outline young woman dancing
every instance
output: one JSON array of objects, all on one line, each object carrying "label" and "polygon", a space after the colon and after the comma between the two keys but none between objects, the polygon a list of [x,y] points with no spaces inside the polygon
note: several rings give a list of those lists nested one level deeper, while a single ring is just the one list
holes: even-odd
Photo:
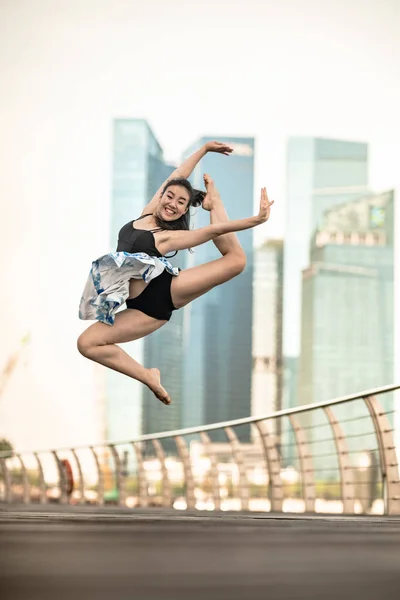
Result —
[{"label": "young woman dancing", "polygon": [[[187,180],[197,164],[207,152],[216,152],[229,155],[233,149],[221,142],[209,142],[177,168],[160,188],[139,218],[123,226],[119,233],[117,252],[101,258],[94,262],[80,307],[80,318],[99,320],[82,333],[78,340],[78,349],[83,356],[145,384],[161,402],[168,405],[172,401],[161,383],[159,370],[155,368],[144,368],[116,344],[133,341],[152,333],[167,323],[171,317],[172,311],[183,307],[208,291],[240,274],[246,266],[246,256],[234,232],[251,228],[268,221],[271,205],[265,188],[261,189],[260,208],[257,216],[230,221],[211,176],[204,175],[204,181],[207,192],[202,197],[202,208],[210,212],[210,225],[189,231],[190,207],[200,204],[199,195]],[[198,246],[212,240],[221,254],[221,258],[180,272],[172,267],[165,257],[168,253]],[[98,307],[106,291],[108,312],[106,316]],[[114,315],[115,310],[125,302],[127,308]],[[125,291],[118,298],[118,293],[123,287]],[[125,265],[125,279],[121,274]]]}]

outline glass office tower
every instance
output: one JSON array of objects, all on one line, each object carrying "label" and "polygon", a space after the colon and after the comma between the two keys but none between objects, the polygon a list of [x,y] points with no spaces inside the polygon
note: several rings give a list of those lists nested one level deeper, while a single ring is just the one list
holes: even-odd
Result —
[{"label": "glass office tower", "polygon": [[[184,421],[187,426],[204,424],[245,417],[251,415],[252,334],[253,292],[253,230],[241,231],[238,236],[247,256],[247,267],[241,275],[213,290],[195,301],[185,309],[185,388]],[[209,173],[214,179],[230,218],[237,219],[253,214],[254,138],[217,137],[222,141],[234,146],[234,153],[228,157],[214,153],[207,154],[195,170],[192,177],[193,186],[203,189],[202,173]],[[189,259],[191,265],[201,264],[221,257],[213,242],[195,248]],[[209,213],[200,208],[195,211],[195,226],[200,227],[209,223]],[[185,153],[185,158],[203,144],[216,138],[203,137]]]},{"label": "glass office tower", "polygon": [[[287,195],[284,256],[284,297],[283,320],[283,350],[285,365],[292,382],[297,369],[293,371],[292,364],[299,357],[300,351],[301,297],[302,271],[307,267],[309,260],[309,244],[313,232],[320,223],[325,211],[332,207],[368,194],[368,145],[363,143],[319,138],[291,138],[288,143],[287,154]],[[285,394],[285,398],[293,405],[297,404],[297,395]],[[297,383],[293,389],[297,390]]]},{"label": "glass office tower", "polygon": [[[132,219],[137,218],[163,181],[170,175],[174,168],[164,163],[162,150],[154,134],[145,120],[139,119],[115,119],[113,126],[113,179],[111,213],[110,248],[115,249],[120,228]],[[107,371],[106,384],[106,427],[108,439],[129,439],[138,435],[152,431],[157,431],[160,426],[159,421],[152,418],[152,406],[160,402],[141,384],[117,372]],[[174,397],[179,398],[181,394],[174,369],[170,368],[170,362],[179,364],[182,341],[180,336],[181,326],[175,323],[171,328],[174,332],[166,343],[164,338],[166,334],[158,335],[154,334],[145,339],[122,345],[124,349],[134,358],[146,366],[158,366],[164,377],[163,382]]]}]

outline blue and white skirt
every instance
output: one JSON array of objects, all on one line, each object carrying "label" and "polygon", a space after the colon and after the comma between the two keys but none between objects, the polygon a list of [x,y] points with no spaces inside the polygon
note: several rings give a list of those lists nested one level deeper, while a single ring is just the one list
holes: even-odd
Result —
[{"label": "blue and white skirt", "polygon": [[124,304],[129,295],[129,282],[131,278],[142,279],[147,283],[159,275],[165,270],[176,277],[179,273],[179,269],[175,267],[164,257],[159,258],[150,256],[145,253],[138,253],[114,252],[102,256],[93,262],[80,302],[79,311],[79,318],[83,320],[96,320],[109,325],[113,325],[116,311]]}]

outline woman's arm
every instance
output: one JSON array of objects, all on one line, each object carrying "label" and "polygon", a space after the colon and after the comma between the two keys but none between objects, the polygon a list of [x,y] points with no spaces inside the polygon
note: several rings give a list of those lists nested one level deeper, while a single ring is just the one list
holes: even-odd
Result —
[{"label": "woman's arm", "polygon": [[187,179],[192,173],[194,169],[202,158],[206,155],[207,152],[216,152],[228,155],[232,152],[232,148],[225,144],[220,142],[208,142],[184,161],[180,166],[171,173],[167,180],[165,180],[151,200],[145,207],[140,215],[148,214],[152,214],[156,208],[163,189],[170,179],[183,178]]},{"label": "woman's arm", "polygon": [[164,255],[172,251],[192,248],[207,242],[223,234],[249,229],[267,221],[270,214],[270,208],[274,202],[269,202],[265,187],[261,191],[260,208],[259,215],[238,220],[216,223],[196,230],[188,231],[183,230],[175,231],[163,231],[157,243],[157,248],[160,253]]}]

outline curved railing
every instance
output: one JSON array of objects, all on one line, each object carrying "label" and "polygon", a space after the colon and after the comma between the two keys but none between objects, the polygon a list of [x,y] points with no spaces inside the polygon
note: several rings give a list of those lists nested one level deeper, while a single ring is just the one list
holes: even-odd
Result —
[{"label": "curved railing", "polygon": [[341,398],[281,411],[261,417],[253,417],[217,424],[144,436],[124,442],[110,442],[101,445],[17,453],[0,453],[0,501],[10,503],[114,504],[131,507],[161,506],[186,509],[274,511],[278,512],[400,514],[400,492],[399,469],[395,439],[397,417],[396,398],[400,385],[390,385]]}]

